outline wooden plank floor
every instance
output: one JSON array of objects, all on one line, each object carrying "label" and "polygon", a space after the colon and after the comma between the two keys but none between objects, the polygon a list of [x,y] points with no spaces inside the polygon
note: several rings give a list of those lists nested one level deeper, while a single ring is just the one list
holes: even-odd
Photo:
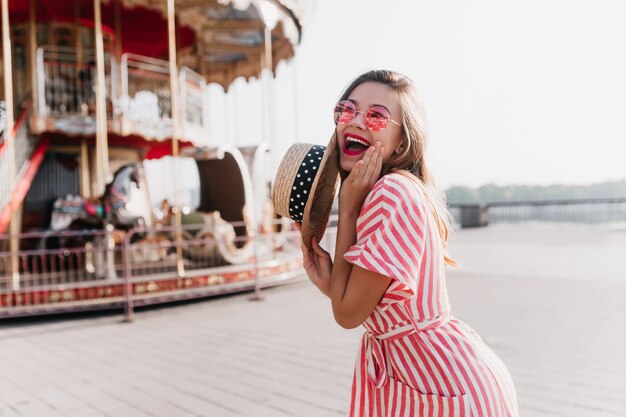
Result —
[{"label": "wooden plank floor", "polygon": [[[344,331],[333,322],[329,302],[305,279],[296,283],[264,291],[265,301],[249,301],[246,294],[137,312],[134,323],[122,323],[120,315],[77,315],[72,318],[25,320],[0,323],[0,417],[78,416],[82,417],[175,416],[325,417],[346,415],[354,358],[362,330]],[[521,417],[567,416],[574,417],[626,416],[626,270],[620,261],[626,253],[626,229],[615,226],[572,226],[518,225],[459,231],[451,244],[451,252],[464,266],[448,272],[448,284],[454,314],[477,330],[507,364],[517,386]]]}]

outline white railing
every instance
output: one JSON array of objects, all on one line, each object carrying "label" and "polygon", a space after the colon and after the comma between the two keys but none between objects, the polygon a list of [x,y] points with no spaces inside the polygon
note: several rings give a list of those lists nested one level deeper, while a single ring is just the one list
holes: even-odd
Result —
[{"label": "white railing", "polygon": [[[145,137],[161,139],[171,136],[172,130],[171,119],[172,113],[169,63],[166,61],[128,53],[122,56],[121,65],[122,86],[121,97],[121,106],[125,133],[138,133]],[[182,67],[179,73],[180,116],[183,138],[194,139],[202,139],[206,134],[204,115],[204,95],[206,84],[202,77],[187,67]]]},{"label": "white railing", "polygon": [[121,97],[126,101],[135,99],[139,95],[144,92],[154,93],[156,106],[145,109],[143,115],[140,113],[141,109],[130,108],[131,103],[122,103],[122,109],[127,117],[131,117],[148,119],[153,118],[171,118],[171,112],[170,87],[169,80],[169,66],[167,61],[152,58],[134,54],[126,53],[121,57],[121,66],[122,86]]},{"label": "white railing", "polygon": [[[36,110],[38,114],[45,116],[59,117],[70,116],[82,116],[88,118],[95,118],[96,67],[95,54],[91,51],[83,51],[80,57],[75,48],[52,46],[42,46],[37,49],[37,75],[38,101]],[[111,56],[105,55],[105,61],[107,114],[111,117],[113,113],[113,102],[117,95],[116,62]]]},{"label": "white railing", "polygon": [[196,138],[206,135],[205,122],[205,104],[204,95],[206,88],[206,84],[204,78],[200,75],[187,67],[182,67],[180,71],[181,116],[183,132],[183,137]]},{"label": "white railing", "polygon": [[171,136],[171,100],[169,74],[169,64],[165,61],[135,54],[125,53],[121,59],[121,70],[122,84],[120,101],[121,105],[121,113],[124,121],[123,134],[136,133],[145,137],[161,139]]},{"label": "white railing", "polygon": [[[109,126],[122,135],[136,134],[151,139],[163,139],[171,136],[172,131],[171,96],[168,61],[127,53],[118,62],[110,55],[105,56],[107,119],[116,122]],[[95,55],[93,51],[82,51],[80,57],[75,48],[42,46],[37,51],[37,79],[38,99],[36,114],[53,120],[54,129],[72,133],[93,134],[95,130],[95,107],[96,73]],[[197,140],[206,137],[204,115],[204,93],[206,85],[204,79],[189,68],[183,67],[179,74],[182,139]]]}]

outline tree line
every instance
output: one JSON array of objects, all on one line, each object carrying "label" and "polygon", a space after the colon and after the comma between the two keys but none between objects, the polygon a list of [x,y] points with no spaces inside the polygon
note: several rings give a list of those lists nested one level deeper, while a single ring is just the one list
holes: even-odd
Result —
[{"label": "tree line", "polygon": [[626,198],[626,179],[621,180],[609,181],[587,185],[562,185],[558,184],[545,186],[531,185],[498,185],[491,183],[475,188],[463,186],[452,186],[446,190],[446,196],[449,204],[459,204],[528,201],[542,201],[611,198]]}]

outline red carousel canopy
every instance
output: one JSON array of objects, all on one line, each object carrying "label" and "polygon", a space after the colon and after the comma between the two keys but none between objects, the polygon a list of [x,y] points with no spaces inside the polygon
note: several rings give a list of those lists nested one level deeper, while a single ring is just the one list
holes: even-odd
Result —
[{"label": "red carousel canopy", "polygon": [[[262,70],[260,58],[264,47],[264,32],[267,25],[271,29],[272,45],[272,64],[274,71],[279,62],[294,56],[294,46],[300,41],[302,30],[301,20],[305,12],[304,2],[292,0],[176,0],[175,5],[178,28],[177,39],[180,64],[188,66],[204,77],[207,82],[220,83],[225,89],[236,78],[241,76],[248,78],[256,77]],[[115,24],[115,2],[119,1],[121,9],[121,39],[122,51],[157,58],[167,58],[168,38],[166,16],[166,0],[102,0],[102,27],[113,39]],[[76,23],[78,9],[80,26],[94,27],[93,0],[35,0],[37,21],[41,23],[50,22]],[[29,0],[9,0],[10,25],[23,24],[29,21]]]},{"label": "red carousel canopy", "polygon": [[[159,58],[167,56],[168,37],[167,28],[167,23],[162,13],[156,10],[140,6],[129,8],[122,5],[121,13],[122,51],[152,57]],[[80,24],[86,27],[94,27],[94,19],[93,0],[36,0],[36,19],[38,23],[57,22],[76,24],[76,5],[79,4]],[[29,22],[29,0],[11,0],[9,4],[11,25],[23,24]],[[114,2],[112,1],[101,5],[103,31],[108,32],[114,38],[115,17]],[[177,36],[177,42],[180,49],[193,45],[196,39],[194,31],[186,26],[179,26]]]}]

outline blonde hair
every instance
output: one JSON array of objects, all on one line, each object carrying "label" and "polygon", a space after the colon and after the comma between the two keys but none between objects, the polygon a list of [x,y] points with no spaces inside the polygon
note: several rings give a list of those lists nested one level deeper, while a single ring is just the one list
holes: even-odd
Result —
[{"label": "blonde hair", "polygon": [[365,82],[377,82],[389,86],[397,98],[402,110],[402,137],[403,145],[401,154],[393,154],[389,161],[383,164],[380,177],[392,172],[396,172],[408,176],[420,187],[431,207],[444,248],[444,261],[447,265],[458,266],[457,262],[447,255],[447,243],[453,222],[446,205],[445,194],[438,191],[433,177],[425,162],[426,126],[424,109],[411,80],[407,77],[396,72],[388,70],[371,70],[357,77],[348,87],[341,96],[340,100],[346,100],[357,86]]}]

